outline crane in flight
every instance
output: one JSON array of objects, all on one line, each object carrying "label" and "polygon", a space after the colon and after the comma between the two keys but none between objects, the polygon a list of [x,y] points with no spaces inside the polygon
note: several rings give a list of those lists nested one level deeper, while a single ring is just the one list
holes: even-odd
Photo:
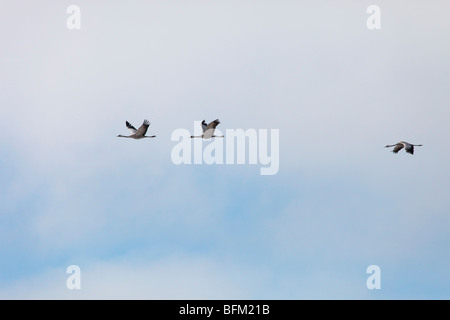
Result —
[{"label": "crane in flight", "polygon": [[207,124],[205,120],[202,121],[201,126],[202,124],[203,133],[202,135],[196,136],[191,136],[191,138],[198,138],[209,139],[213,137],[224,137],[223,135],[219,136],[214,135],[215,129],[220,122],[219,119],[217,119]]},{"label": "crane in flight", "polygon": [[155,135],[149,136],[145,136],[149,126],[150,126],[150,122],[148,120],[144,120],[143,124],[137,129],[127,121],[126,122],[126,127],[130,130],[132,134],[128,136],[120,135],[116,136],[118,137],[129,138],[137,139],[148,138],[152,138],[156,137]]},{"label": "crane in flight", "polygon": [[414,146],[423,146],[420,144],[417,145],[408,143],[408,142],[401,141],[396,144],[392,145],[386,145],[385,148],[391,147],[395,147],[394,148],[392,152],[396,154],[402,149],[405,148],[405,151],[413,155],[414,153]]}]

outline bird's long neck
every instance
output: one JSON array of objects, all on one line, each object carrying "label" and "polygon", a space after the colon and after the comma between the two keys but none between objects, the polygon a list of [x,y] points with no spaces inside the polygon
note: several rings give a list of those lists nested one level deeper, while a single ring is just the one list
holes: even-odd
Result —
[{"label": "bird's long neck", "polygon": [[130,136],[119,135],[116,137],[130,138]]}]

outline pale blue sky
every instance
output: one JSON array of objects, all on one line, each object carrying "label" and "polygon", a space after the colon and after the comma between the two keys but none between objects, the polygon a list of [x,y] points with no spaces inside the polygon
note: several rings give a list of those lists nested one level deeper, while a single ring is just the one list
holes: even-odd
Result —
[{"label": "pale blue sky", "polygon": [[[450,7],[448,1],[250,1],[184,1],[76,1],[1,1],[0,114],[1,118],[0,197],[0,299],[106,298],[175,299],[445,299],[450,297],[449,219],[450,161],[449,142],[450,28],[447,17]],[[174,129],[183,128],[193,132],[193,121],[210,120],[221,119],[220,129],[280,129],[280,170],[276,176],[260,176],[260,165],[173,165],[169,154],[176,143],[169,140]],[[125,119],[138,127],[145,118],[152,122],[148,133],[158,135],[156,139],[135,140],[115,138],[117,134],[126,134]],[[80,265],[82,290],[66,289],[66,267],[73,264]],[[66,8],[73,3],[81,7],[81,30],[66,29]],[[373,3],[381,7],[381,30],[366,29],[366,8]],[[367,266],[375,264],[381,267],[381,290],[366,289]],[[402,140],[421,145],[412,156],[403,151],[395,155],[382,147]]]}]

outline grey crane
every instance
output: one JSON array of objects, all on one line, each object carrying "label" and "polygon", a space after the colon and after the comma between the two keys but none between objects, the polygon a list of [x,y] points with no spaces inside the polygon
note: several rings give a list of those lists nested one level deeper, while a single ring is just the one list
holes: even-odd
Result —
[{"label": "grey crane", "polygon": [[155,135],[149,136],[145,136],[149,126],[150,126],[150,122],[148,120],[144,120],[143,124],[142,124],[138,130],[132,125],[127,121],[126,122],[126,127],[130,130],[132,134],[128,136],[120,135],[116,136],[118,137],[129,138],[137,139],[148,138],[152,138],[156,137]]},{"label": "grey crane", "polygon": [[203,133],[202,135],[196,136],[191,136],[191,138],[200,138],[209,139],[213,137],[224,137],[223,135],[219,136],[214,135],[215,129],[220,122],[219,119],[217,119],[207,124],[205,120],[202,121],[201,126],[202,124]]},{"label": "grey crane", "polygon": [[405,148],[405,150],[407,153],[414,154],[414,146],[423,146],[420,144],[417,145],[408,143],[408,142],[401,141],[396,144],[392,145],[386,145],[385,148],[391,147],[395,147],[394,148],[392,152],[396,154],[402,149]]}]

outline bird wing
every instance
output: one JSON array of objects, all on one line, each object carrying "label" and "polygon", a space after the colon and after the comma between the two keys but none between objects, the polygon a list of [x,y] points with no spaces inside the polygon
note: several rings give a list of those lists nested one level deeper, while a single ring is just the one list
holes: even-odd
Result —
[{"label": "bird wing", "polygon": [[219,123],[221,122],[217,119],[208,124],[206,129],[215,129]]},{"label": "bird wing", "polygon": [[404,147],[403,143],[398,143],[400,144],[397,144],[393,150],[393,153],[397,153]]},{"label": "bird wing", "polygon": [[201,124],[202,126],[203,131],[204,133],[207,129],[207,125],[205,120],[203,120]]},{"label": "bird wing", "polygon": [[148,120],[144,120],[143,124],[140,127],[136,132],[136,135],[139,136],[144,136],[147,131],[148,127],[149,127],[150,123]]},{"label": "bird wing", "polygon": [[407,153],[414,154],[414,146],[410,145],[409,144],[406,148],[405,146],[405,150]]},{"label": "bird wing", "polygon": [[131,125],[127,120],[126,122],[126,127],[130,130],[132,134],[135,134],[137,130],[136,129],[135,127]]}]

